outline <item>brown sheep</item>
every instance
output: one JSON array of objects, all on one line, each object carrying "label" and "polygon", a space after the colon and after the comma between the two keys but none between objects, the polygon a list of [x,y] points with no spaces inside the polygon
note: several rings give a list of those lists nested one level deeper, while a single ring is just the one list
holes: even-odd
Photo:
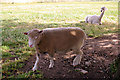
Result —
[{"label": "brown sheep", "polygon": [[47,53],[49,54],[50,58],[50,63],[49,68],[52,68],[54,65],[54,59],[53,61],[54,54],[59,52],[59,51],[64,53],[68,52],[72,50],[72,51],[77,54],[76,58],[73,61],[73,66],[75,66],[79,64],[80,64],[80,62],[82,57],[83,51],[82,53],[81,47],[83,46],[84,42],[85,38],[86,40],[86,35],[83,30],[77,27],[64,27],[60,28],[49,28],[41,30],[35,29],[29,31],[24,33],[26,35],[28,35],[29,41],[29,46],[31,47],[35,47],[36,51],[36,61],[34,66],[32,70],[34,71],[37,70],[38,67],[37,67],[39,60],[39,58],[40,54]]}]

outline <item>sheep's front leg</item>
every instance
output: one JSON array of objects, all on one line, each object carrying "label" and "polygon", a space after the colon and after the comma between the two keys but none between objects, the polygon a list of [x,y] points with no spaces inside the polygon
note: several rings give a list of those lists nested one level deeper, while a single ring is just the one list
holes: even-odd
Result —
[{"label": "sheep's front leg", "polygon": [[80,64],[82,57],[83,53],[80,49],[80,51],[76,51],[77,55],[73,61],[73,66],[75,66],[79,64]]},{"label": "sheep's front leg", "polygon": [[40,54],[38,53],[36,53],[36,61],[33,68],[31,69],[34,71],[38,69],[38,65]]}]

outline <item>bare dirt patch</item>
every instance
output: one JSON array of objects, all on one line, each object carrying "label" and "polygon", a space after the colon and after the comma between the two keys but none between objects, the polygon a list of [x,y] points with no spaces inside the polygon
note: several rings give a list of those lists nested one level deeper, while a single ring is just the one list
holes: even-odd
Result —
[{"label": "bare dirt patch", "polygon": [[[54,68],[50,69],[48,68],[49,64],[49,59],[45,56],[40,59],[39,67],[38,70],[40,70],[43,74],[45,79],[46,78],[110,78],[109,71],[110,64],[115,60],[118,55],[118,49],[120,48],[118,44],[119,39],[118,38],[118,34],[109,34],[111,35],[106,35],[102,37],[96,38],[92,38],[88,37],[83,48],[82,47],[84,54],[81,63],[81,64],[75,67],[72,66],[72,61],[75,57],[74,52],[72,55],[68,55],[72,53],[67,53],[67,55],[57,55],[55,56],[56,60],[55,59],[55,64]],[[27,72],[31,70],[35,62],[35,55],[28,59],[30,60],[24,62],[26,65],[20,70],[26,72]],[[86,71],[88,71],[89,72],[85,74],[81,73],[80,69],[82,69]]]}]

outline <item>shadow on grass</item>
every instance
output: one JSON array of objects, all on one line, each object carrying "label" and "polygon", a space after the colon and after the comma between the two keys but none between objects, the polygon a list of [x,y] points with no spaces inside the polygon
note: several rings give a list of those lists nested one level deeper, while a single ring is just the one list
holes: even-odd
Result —
[{"label": "shadow on grass", "polygon": [[73,22],[69,23],[64,22],[58,23],[36,23],[38,22],[34,23],[23,22],[19,22],[19,19],[11,19],[13,20],[9,19],[7,20],[1,20],[2,24],[2,26],[3,30],[7,28],[8,29],[12,29],[10,28],[14,29],[13,28],[17,29],[20,28],[24,29],[21,31],[25,31],[35,28],[41,29],[48,28],[63,27],[79,27],[83,29],[86,33],[88,36],[94,37],[98,37],[104,35],[102,34],[113,33],[119,32],[120,30],[118,31],[118,24],[113,23],[109,22],[105,22],[101,25],[97,25],[84,23],[78,23],[80,22],[76,23],[71,23]]}]

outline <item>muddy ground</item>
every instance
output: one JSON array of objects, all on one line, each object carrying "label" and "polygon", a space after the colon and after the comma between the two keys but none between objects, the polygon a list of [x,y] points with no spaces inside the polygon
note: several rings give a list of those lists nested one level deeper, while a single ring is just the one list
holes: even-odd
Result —
[{"label": "muddy ground", "polygon": [[[72,66],[72,61],[75,57],[75,54],[71,52],[70,52],[65,55],[60,55],[60,54],[55,56],[55,63],[54,68],[50,69],[48,68],[49,64],[49,59],[47,57],[49,56],[43,56],[40,60],[38,71],[39,69],[43,74],[45,79],[46,78],[110,78],[110,71],[109,73],[110,64],[115,60],[116,56],[118,56],[119,53],[118,50],[120,47],[118,46],[118,42],[120,39],[118,39],[118,35],[116,34],[110,34],[102,37],[96,38],[94,38],[88,37],[86,41],[85,40],[85,44],[82,49],[84,53],[81,63],[81,64],[75,67]],[[32,57],[27,61],[23,62],[25,63],[25,65],[21,70],[25,72],[27,72],[31,70],[35,62],[35,54],[34,56],[30,56]],[[80,71],[82,69],[88,72],[88,73],[85,74]]]}]

